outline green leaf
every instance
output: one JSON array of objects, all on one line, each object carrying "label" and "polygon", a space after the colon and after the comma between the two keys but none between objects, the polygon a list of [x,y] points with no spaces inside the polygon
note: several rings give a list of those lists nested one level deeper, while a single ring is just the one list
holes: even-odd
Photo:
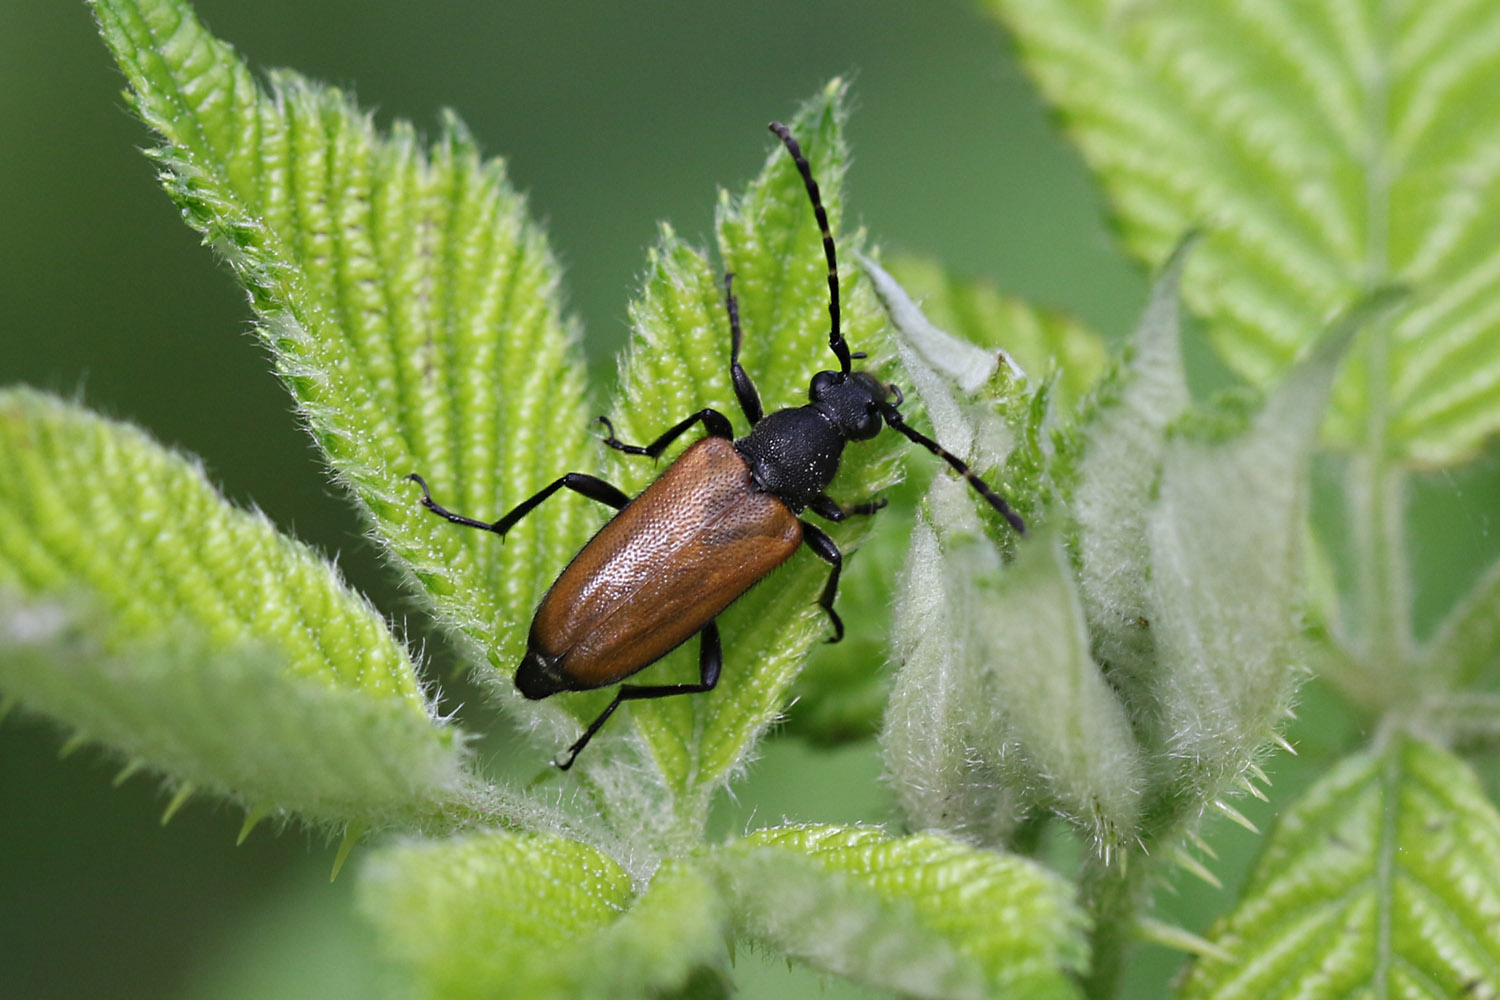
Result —
[{"label": "green leaf", "polygon": [[1040,308],[1015,296],[1000,293],[989,281],[961,278],[945,270],[938,261],[914,256],[901,256],[889,261],[889,270],[935,326],[975,344],[1005,353],[1027,372],[1043,379],[1056,369],[1059,406],[1069,407],[1083,397],[1106,366],[1108,351],[1102,337],[1077,318],[1062,312]]},{"label": "green leaf", "polygon": [[1448,677],[1454,691],[1500,687],[1500,563],[1496,563],[1484,574],[1451,612],[1422,652],[1420,662],[1412,669],[1425,673]]},{"label": "green leaf", "polygon": [[[1067,561],[1054,530],[1021,542],[1009,568],[973,513],[974,498],[963,484],[941,476],[933,482],[900,582],[893,631],[893,658],[902,665],[883,732],[886,765],[909,823],[921,829],[954,830],[982,844],[1002,843],[1016,821],[1037,806],[1065,815],[1085,830],[1104,857],[1135,835],[1142,764],[1124,709],[1091,656],[1088,632]],[[865,264],[901,338],[902,358],[941,439],[957,454],[990,453],[977,462],[994,462],[993,448],[1011,436],[981,398],[980,388],[995,389],[1001,367],[993,354],[957,340],[925,318],[902,287],[873,262]],[[1031,394],[1031,402],[1045,398],[1046,387]],[[1025,404],[1013,409],[1027,419]]]},{"label": "green leaf", "polygon": [[1080,422],[1081,453],[1070,505],[1080,528],[1076,544],[1079,588],[1095,653],[1117,685],[1148,684],[1155,671],[1155,652],[1149,630],[1150,549],[1147,528],[1150,506],[1158,487],[1168,426],[1180,417],[1190,400],[1180,345],[1179,298],[1182,271],[1195,240],[1181,242],[1154,283],[1145,312],[1129,340],[1122,363],[1095,390]]},{"label": "green leaf", "polygon": [[1134,709],[1141,742],[1159,754],[1165,769],[1158,791],[1168,813],[1187,814],[1223,793],[1284,718],[1299,656],[1297,612],[1301,601],[1301,543],[1309,485],[1309,461],[1334,378],[1356,332],[1388,310],[1391,296],[1376,296],[1338,321],[1305,359],[1299,362],[1242,429],[1224,433],[1221,422],[1195,423],[1191,414],[1175,429],[1163,452],[1159,492],[1147,514],[1146,533],[1151,555],[1145,619],[1158,662],[1152,674],[1134,678],[1122,694]]},{"label": "green leaf", "polygon": [[464,767],[463,735],[434,717],[406,651],[367,602],[347,588],[331,565],[275,530],[261,514],[234,509],[217,494],[195,463],[156,444],[144,433],[33,390],[0,391],[0,620],[0,689],[131,759],[161,769],[177,783],[235,797],[258,812],[282,811],[322,821],[410,825],[463,802],[478,806],[477,784]]},{"label": "green leaf", "polygon": [[1236,911],[1213,928],[1212,941],[1233,955],[1233,961],[1203,959],[1191,973],[1182,995],[1186,998],[1328,998],[1358,995],[1444,998],[1500,994],[1500,936],[1495,933],[1500,891],[1495,859],[1500,856],[1500,817],[1465,764],[1431,744],[1398,737],[1383,749],[1347,759],[1312,788],[1279,822]]},{"label": "green leaf", "polygon": [[1106,185],[1126,244],[1141,260],[1158,261],[1187,228],[1207,226],[1207,237],[1183,284],[1187,302],[1206,318],[1223,358],[1258,384],[1285,373],[1331,315],[1381,285],[1403,284],[1415,289],[1409,308],[1373,333],[1367,349],[1339,381],[1330,431],[1342,447],[1361,441],[1407,463],[1450,464],[1469,456],[1500,426],[1500,242],[1500,102],[1500,6],[1472,0],[1439,0],[1394,8],[1381,3],[1311,4],[1288,0],[1233,5],[1167,0],[1123,6],[1103,0],[992,0],[990,4],[1017,36],[1028,66]]},{"label": "green leaf", "polygon": [[903,664],[882,733],[886,766],[908,822],[919,828],[957,831],[986,845],[1002,841],[1013,821],[1037,806],[1074,821],[1105,858],[1136,836],[1144,765],[1125,710],[1091,656],[1087,629],[1067,559],[1055,531],[1045,528],[1020,543],[1014,563],[1007,567],[973,524],[962,535],[961,497],[939,495],[963,488],[955,483],[937,482],[929,501],[943,527],[935,530],[924,517],[915,530],[893,626],[896,659]]},{"label": "green leaf", "polygon": [[973,849],[932,833],[892,840],[878,829],[823,826],[791,826],[760,831],[715,853],[715,861],[732,895],[736,930],[755,941],[829,971],[903,995],[949,999],[999,996],[1074,997],[1078,991],[1068,974],[1082,962],[1081,921],[1066,883],[1039,865],[1020,858]]},{"label": "green leaf", "polygon": [[[813,643],[830,635],[828,617],[814,604],[829,568],[809,551],[799,551],[788,564],[738,602],[720,620],[726,664],[718,687],[709,696],[633,702],[628,710],[685,818],[701,825],[710,796],[740,762],[747,747],[782,708],[786,691]],[[762,172],[738,200],[721,193],[717,226],[723,269],[733,273],[744,335],[743,362],[758,386],[766,412],[804,403],[811,374],[836,363],[828,348],[827,269],[815,219],[799,174],[781,143],[773,141]],[[680,418],[707,406],[717,409],[743,430],[743,419],[729,379],[729,327],[721,278],[702,253],[682,244],[668,228],[653,255],[642,297],[632,307],[633,334],[612,416],[622,440],[645,444]],[[840,250],[843,330],[853,349],[871,353],[870,367],[879,372],[886,363],[882,315],[851,260],[860,238],[839,231],[844,166],[849,156],[843,140],[844,84],[836,79],[788,122],[813,166]],[[897,440],[881,439],[849,448],[829,495],[846,504],[865,501],[894,480]],[[641,677],[646,684],[697,680],[697,642],[692,642]],[[610,478],[629,492],[644,486],[661,468],[639,457],[615,456]],[[847,555],[868,528],[856,519],[829,531]],[[580,719],[596,711],[597,695],[578,713]],[[644,816],[660,808],[642,802],[637,809]],[[579,766],[597,767],[585,754]]]},{"label": "green leaf", "polygon": [[995,398],[1022,378],[1010,362],[1002,365],[1003,356],[959,339],[931,323],[897,281],[870,258],[860,259],[897,334],[896,345],[913,396],[912,405],[920,403],[933,427],[933,438],[955,455],[961,456],[979,473],[998,465],[1015,438],[1005,421],[995,413]]},{"label": "green leaf", "polygon": [[[261,87],[228,45],[209,35],[182,0],[94,0],[102,34],[130,83],[132,105],[163,141],[154,152],[166,191],[244,282],[260,320],[259,332],[318,444],[400,566],[422,583],[445,623],[460,631],[474,657],[507,672],[520,657],[531,610],[552,577],[601,519],[595,507],[577,496],[560,497],[506,540],[444,522],[418,506],[420,491],[402,477],[420,471],[440,503],[462,513],[491,520],[566,471],[597,469],[597,449],[589,442],[584,374],[573,329],[562,321],[557,302],[558,267],[498,161],[482,159],[461,123],[447,115],[439,138],[424,150],[405,122],[382,136],[344,94],[281,71]],[[525,709],[561,728],[566,719],[554,706]],[[507,682],[496,682],[513,706],[520,703]]]},{"label": "green leaf", "polygon": [[403,843],[378,851],[361,870],[359,910],[377,929],[383,953],[410,978],[415,996],[449,999],[503,996],[570,1000],[658,996],[694,983],[702,989],[722,980],[726,955],[723,904],[705,875],[691,867],[669,864],[658,872],[644,892],[637,895],[625,870],[597,849],[556,836],[493,832],[449,840]]}]

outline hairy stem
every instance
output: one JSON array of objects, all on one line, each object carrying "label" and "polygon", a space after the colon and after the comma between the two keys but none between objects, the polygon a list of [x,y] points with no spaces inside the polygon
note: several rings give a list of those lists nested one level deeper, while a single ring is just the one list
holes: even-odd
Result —
[{"label": "hairy stem", "polygon": [[1094,857],[1088,862],[1080,883],[1080,899],[1090,920],[1090,963],[1082,981],[1084,995],[1095,1000],[1102,1000],[1117,995],[1130,948],[1134,941],[1136,917],[1143,911],[1146,858],[1121,855],[1112,865]]}]

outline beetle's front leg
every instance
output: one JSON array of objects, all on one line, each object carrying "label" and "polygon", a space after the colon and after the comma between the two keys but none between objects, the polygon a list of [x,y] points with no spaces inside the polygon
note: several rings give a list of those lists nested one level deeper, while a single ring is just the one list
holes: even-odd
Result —
[{"label": "beetle's front leg", "polygon": [[703,408],[670,428],[649,445],[639,446],[626,444],[617,438],[612,422],[604,415],[596,419],[607,427],[608,435],[603,440],[606,445],[616,450],[631,454],[658,458],[673,441],[700,420],[710,436],[733,440],[732,425],[723,414],[711,408]]}]

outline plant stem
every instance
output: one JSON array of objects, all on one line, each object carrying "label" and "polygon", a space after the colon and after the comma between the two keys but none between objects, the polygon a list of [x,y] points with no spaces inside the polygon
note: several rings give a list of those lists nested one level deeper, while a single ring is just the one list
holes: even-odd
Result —
[{"label": "plant stem", "polygon": [[[1351,463],[1347,497],[1353,515],[1358,608],[1357,655],[1367,666],[1365,682],[1375,689],[1356,693],[1363,701],[1373,695],[1375,709],[1409,703],[1409,692],[1401,687],[1411,643],[1405,543],[1405,472],[1390,456],[1391,372],[1389,323],[1382,321],[1368,330],[1365,373],[1368,411],[1362,448]],[[1390,280],[1389,229],[1391,186],[1389,159],[1384,144],[1389,132],[1389,67],[1382,64],[1367,67],[1366,123],[1369,146],[1365,154],[1367,178],[1366,209],[1368,224],[1363,282],[1368,291]],[[1377,8],[1376,30],[1384,42],[1379,51],[1389,51],[1393,27],[1383,8]]]},{"label": "plant stem", "polygon": [[1354,634],[1355,658],[1364,665],[1362,690],[1347,693],[1379,714],[1392,705],[1409,704],[1414,693],[1406,688],[1411,675],[1404,667],[1409,660],[1411,639],[1405,528],[1406,473],[1389,454],[1388,341],[1385,323],[1369,329],[1366,362],[1369,410],[1362,447],[1349,464],[1346,493],[1353,529],[1357,611]]},{"label": "plant stem", "polygon": [[1148,859],[1139,856],[1130,864],[1128,854],[1122,852],[1115,863],[1107,865],[1096,857],[1087,862],[1080,886],[1081,901],[1090,920],[1090,964],[1082,983],[1084,995],[1092,1000],[1103,1000],[1117,995],[1129,950],[1135,939],[1135,922],[1144,902],[1143,888]]}]

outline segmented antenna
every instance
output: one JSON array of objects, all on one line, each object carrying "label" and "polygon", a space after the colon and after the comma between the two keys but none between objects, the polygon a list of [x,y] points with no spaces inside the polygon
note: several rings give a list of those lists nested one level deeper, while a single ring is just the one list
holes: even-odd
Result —
[{"label": "segmented antenna", "polygon": [[818,185],[813,177],[810,165],[797,141],[785,124],[773,122],[768,126],[782,141],[791,155],[804,181],[820,230],[828,266],[829,312],[831,325],[829,339],[830,348],[839,360],[842,372],[848,374],[851,370],[851,355],[847,344],[840,331],[839,286],[834,242],[825,208],[822,203]]},{"label": "segmented antenna", "polygon": [[1026,535],[1026,526],[1024,521],[1009,504],[1007,500],[976,475],[965,462],[931,439],[907,425],[896,407],[889,403],[880,403],[879,407],[886,424],[912,441],[922,446],[947,463],[950,467],[963,476],[974,489],[981,494],[992,507],[1005,518],[1018,534]]}]

